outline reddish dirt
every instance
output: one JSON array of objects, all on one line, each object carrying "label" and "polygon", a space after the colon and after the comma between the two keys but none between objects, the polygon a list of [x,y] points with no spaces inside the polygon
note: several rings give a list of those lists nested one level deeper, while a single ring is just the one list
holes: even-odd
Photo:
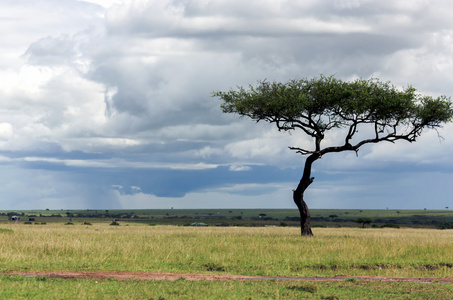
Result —
[{"label": "reddish dirt", "polygon": [[168,273],[146,272],[117,272],[95,271],[10,271],[6,274],[13,275],[17,275],[31,277],[41,276],[59,278],[83,278],[102,279],[111,278],[119,280],[127,280],[131,279],[146,280],[166,280],[171,281],[183,278],[187,280],[266,280],[289,281],[341,281],[352,278],[359,280],[370,281],[393,282],[407,282],[430,283],[434,282],[449,283],[453,283],[453,278],[418,278],[396,277],[382,277],[360,276],[346,276],[324,277],[268,277],[250,276],[219,274],[208,274],[186,273]]}]

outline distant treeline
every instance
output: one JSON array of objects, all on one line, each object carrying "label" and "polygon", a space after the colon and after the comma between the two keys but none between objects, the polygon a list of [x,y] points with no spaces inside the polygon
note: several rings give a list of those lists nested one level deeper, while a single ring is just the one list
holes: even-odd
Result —
[{"label": "distant treeline", "polygon": [[[239,225],[267,224],[285,226],[297,226],[300,221],[297,210],[293,209],[191,209],[174,209],[106,210],[99,209],[95,210],[47,210],[21,211],[1,211],[0,216],[10,217],[14,216],[49,219],[68,218],[102,219],[124,220],[157,224],[178,224],[201,220],[208,223],[215,224],[220,221],[222,224]],[[327,209],[313,209],[311,218],[313,225],[325,227],[344,226],[357,226],[357,223],[367,227],[377,227],[399,225],[410,227],[440,227],[448,229],[453,222],[453,210],[367,210]]]}]

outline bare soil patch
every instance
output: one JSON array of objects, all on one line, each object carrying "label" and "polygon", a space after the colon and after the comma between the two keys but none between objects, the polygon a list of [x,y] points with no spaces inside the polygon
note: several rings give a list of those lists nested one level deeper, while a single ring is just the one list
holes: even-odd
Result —
[{"label": "bare soil patch", "polygon": [[165,280],[172,281],[180,279],[191,280],[265,280],[288,281],[341,281],[353,278],[357,280],[389,282],[405,282],[428,283],[436,282],[447,283],[453,283],[453,278],[421,278],[399,277],[383,277],[361,276],[346,276],[324,277],[272,277],[248,276],[224,274],[210,274],[188,273],[169,273],[147,272],[118,272],[96,271],[10,271],[5,274],[11,275],[15,275],[31,277],[36,277],[40,276],[58,278],[80,278],[103,279],[111,278],[119,280],[129,280],[133,279],[140,280]]}]

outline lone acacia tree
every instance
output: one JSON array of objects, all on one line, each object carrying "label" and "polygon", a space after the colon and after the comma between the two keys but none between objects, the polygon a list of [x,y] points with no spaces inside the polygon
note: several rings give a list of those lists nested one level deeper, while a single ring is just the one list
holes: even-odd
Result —
[{"label": "lone acacia tree", "polygon": [[[311,175],[312,164],[327,153],[350,151],[358,152],[359,148],[367,144],[383,142],[395,142],[399,140],[414,142],[422,133],[423,129],[437,129],[444,123],[452,121],[453,108],[449,98],[442,96],[435,98],[418,94],[414,88],[410,86],[403,90],[399,89],[387,82],[382,82],[377,79],[344,81],[331,77],[320,76],[311,79],[293,80],[286,83],[260,81],[256,87],[250,86],[248,90],[241,87],[227,92],[216,91],[212,94],[223,100],[221,107],[224,113],[236,113],[242,116],[246,116],[258,122],[263,120],[275,124],[280,131],[300,130],[313,139],[313,148],[288,147],[302,155],[307,155],[302,176],[297,187],[293,192],[293,199],[299,210],[301,219],[301,235],[312,236],[309,210],[304,200],[304,192],[315,179]],[[321,146],[326,134],[338,130],[345,136],[338,146]],[[365,138],[363,133],[369,133]]]}]

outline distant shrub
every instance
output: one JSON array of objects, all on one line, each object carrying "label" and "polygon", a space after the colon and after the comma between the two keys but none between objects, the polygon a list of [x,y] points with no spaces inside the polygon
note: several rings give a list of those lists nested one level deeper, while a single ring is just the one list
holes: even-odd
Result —
[{"label": "distant shrub", "polygon": [[92,225],[92,224],[88,222],[84,222],[83,225]]},{"label": "distant shrub", "polygon": [[400,228],[400,226],[396,224],[392,223],[387,223],[383,225],[382,224],[381,228]]},{"label": "distant shrub", "polygon": [[46,225],[48,223],[44,222],[41,222],[41,225]]},{"label": "distant shrub", "polygon": [[329,215],[329,219],[330,217],[332,221],[336,218],[338,218],[338,215],[334,214],[330,214],[332,215]]},{"label": "distant shrub", "polygon": [[359,218],[353,221],[360,224],[362,224],[362,228],[364,228],[367,223],[368,225],[372,223],[374,221],[370,218],[362,217],[364,218]]},{"label": "distant shrub", "polygon": [[282,222],[281,221],[279,226],[283,227],[287,227],[289,225],[286,223]]},{"label": "distant shrub", "polygon": [[71,222],[68,222],[63,225],[75,225]]},{"label": "distant shrub", "polygon": [[437,230],[438,229],[453,229],[453,223],[447,222],[443,222],[436,225]]},{"label": "distant shrub", "polygon": [[321,224],[316,224],[311,226],[313,228],[326,228],[326,226]]},{"label": "distant shrub", "polygon": [[22,224],[27,224],[28,225],[32,224],[32,222],[28,221],[27,221]]},{"label": "distant shrub", "polygon": [[300,217],[292,217],[286,216],[284,219],[284,221],[300,221]]},{"label": "distant shrub", "polygon": [[119,226],[120,224],[118,222],[114,221],[109,225],[115,226]]}]

